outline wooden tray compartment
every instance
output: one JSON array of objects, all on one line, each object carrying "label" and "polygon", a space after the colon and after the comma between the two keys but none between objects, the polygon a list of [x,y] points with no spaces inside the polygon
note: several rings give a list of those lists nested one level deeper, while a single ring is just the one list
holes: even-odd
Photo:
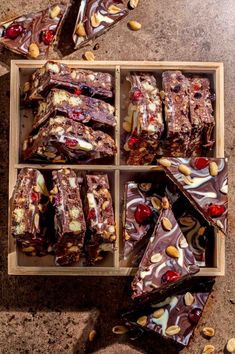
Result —
[{"label": "wooden tray compartment", "polygon": [[[119,275],[131,275],[135,274],[135,269],[127,266],[121,261],[122,233],[122,225],[121,221],[123,192],[124,182],[133,178],[142,179],[143,175],[163,174],[158,171],[152,171],[152,166],[139,166],[135,167],[126,165],[121,155],[121,122],[125,115],[125,97],[122,96],[128,88],[124,82],[124,78],[129,71],[150,71],[161,77],[161,73],[166,70],[181,70],[185,73],[193,73],[197,72],[205,74],[210,78],[212,86],[216,93],[215,111],[216,123],[215,135],[216,141],[213,156],[224,157],[224,126],[223,63],[157,62],[107,62],[61,61],[72,67],[111,72],[115,77],[115,97],[114,101],[116,110],[117,124],[113,132],[119,152],[112,161],[97,161],[92,164],[82,165],[73,164],[59,165],[40,163],[22,163],[20,153],[23,139],[30,130],[32,125],[31,116],[26,109],[20,110],[20,88],[34,70],[42,66],[46,61],[21,60],[11,61],[11,98],[10,121],[10,155],[9,178],[9,201],[10,201],[19,169],[26,167],[33,167],[50,174],[50,170],[65,167],[71,167],[82,173],[86,171],[98,171],[109,172],[113,193],[118,240],[114,254],[106,259],[104,263],[94,267],[59,267],[54,265],[52,256],[38,258],[21,255],[17,250],[9,229],[9,240],[8,273],[18,275],[102,275],[106,276]],[[213,262],[212,266],[201,268],[199,275],[208,276],[224,275],[225,238],[218,230],[215,235]],[[10,225],[10,211],[9,213],[9,227]]]}]

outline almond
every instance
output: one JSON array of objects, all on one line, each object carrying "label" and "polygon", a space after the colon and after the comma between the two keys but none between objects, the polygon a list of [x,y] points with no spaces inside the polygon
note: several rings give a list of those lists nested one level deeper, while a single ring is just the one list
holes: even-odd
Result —
[{"label": "almond", "polygon": [[169,326],[166,330],[165,332],[167,336],[168,335],[171,336],[179,333],[181,329],[180,327],[176,325],[171,325],[173,326]]},{"label": "almond", "polygon": [[129,133],[131,132],[132,128],[132,127],[131,123],[130,123],[126,121],[124,121],[122,125],[122,126],[124,130],[125,131]]},{"label": "almond", "polygon": [[204,327],[202,331],[205,336],[208,337],[213,337],[215,333],[215,330],[211,327]]},{"label": "almond", "polygon": [[138,318],[137,323],[138,324],[141,326],[146,326],[147,322],[147,316],[142,316]]},{"label": "almond", "polygon": [[170,167],[171,165],[171,161],[165,158],[162,158],[158,160],[158,163],[163,166],[166,167]]},{"label": "almond", "polygon": [[128,328],[124,326],[120,325],[116,325],[118,326],[114,326],[112,329],[112,332],[116,334],[120,334],[118,335],[124,334],[128,332]]},{"label": "almond", "polygon": [[205,345],[204,349],[203,350],[203,354],[211,354],[215,351],[215,347],[212,345]]},{"label": "almond", "polygon": [[116,14],[120,12],[122,10],[120,8],[115,5],[110,5],[108,8],[108,13],[112,14]]},{"label": "almond", "polygon": [[191,169],[185,165],[184,164],[180,164],[178,167],[179,172],[180,172],[186,176],[189,176],[191,173]]},{"label": "almond", "polygon": [[161,223],[162,223],[162,227],[167,231],[170,231],[172,228],[173,227],[169,219],[165,217],[163,217]]},{"label": "almond", "polygon": [[50,12],[50,17],[53,19],[57,17],[60,13],[61,12],[61,8],[57,5],[54,7],[53,8]]},{"label": "almond", "polygon": [[195,299],[194,299],[193,295],[189,292],[187,292],[184,296],[184,301],[186,306],[191,306],[193,303]]},{"label": "almond", "polygon": [[95,12],[91,17],[91,24],[93,28],[95,28],[99,26],[100,25],[100,21],[97,14]]},{"label": "almond", "polygon": [[174,246],[169,246],[166,248],[166,252],[168,256],[175,258],[179,258],[179,253],[178,249]]},{"label": "almond", "polygon": [[85,37],[86,35],[86,33],[83,23],[79,23],[76,28],[76,34],[81,37]]},{"label": "almond", "polygon": [[157,263],[161,261],[162,257],[163,256],[159,253],[157,253],[151,256],[151,262],[153,263]]},{"label": "almond", "polygon": [[133,9],[134,9],[138,6],[139,0],[130,0],[129,2],[129,6]]},{"label": "almond", "polygon": [[180,224],[186,226],[193,226],[194,222],[195,221],[191,218],[193,217],[187,216],[183,217],[181,217],[180,220]]},{"label": "almond", "polygon": [[162,204],[159,198],[155,197],[152,197],[151,199],[151,203],[154,209],[159,210],[161,209],[162,205]]},{"label": "almond", "polygon": [[76,252],[76,254],[79,250],[79,247],[74,245],[75,246],[71,246],[68,250],[69,254],[70,253]]},{"label": "almond", "polygon": [[93,52],[91,51],[86,51],[84,54],[84,58],[88,61],[94,61],[95,60],[95,56]]},{"label": "almond", "polygon": [[185,184],[190,185],[193,183],[193,179],[189,176],[185,176],[184,174],[183,178],[183,182],[184,180]]},{"label": "almond", "polygon": [[93,342],[97,335],[97,332],[94,330],[93,330],[89,332],[88,338],[89,342]]},{"label": "almond", "polygon": [[200,236],[204,235],[206,228],[207,227],[200,227],[198,231],[198,235]]},{"label": "almond", "polygon": [[162,308],[159,309],[153,312],[152,316],[155,318],[159,318],[164,314],[165,310]]},{"label": "almond", "polygon": [[217,166],[216,162],[212,161],[211,163],[210,161],[209,167],[210,175],[214,177],[218,175],[218,164]]},{"label": "almond", "polygon": [[162,200],[162,204],[161,204],[163,209],[169,209],[170,205],[168,200],[167,197],[163,197]]},{"label": "almond", "polygon": [[141,29],[142,26],[139,22],[132,20],[128,22],[128,24],[131,30],[137,31]]},{"label": "almond", "polygon": [[36,43],[31,43],[29,46],[28,53],[30,56],[30,57],[35,59],[36,58],[39,56],[40,52],[39,48]]},{"label": "almond", "polygon": [[230,338],[232,339],[229,339],[227,343],[226,348],[229,353],[234,353],[235,351],[235,338]]}]

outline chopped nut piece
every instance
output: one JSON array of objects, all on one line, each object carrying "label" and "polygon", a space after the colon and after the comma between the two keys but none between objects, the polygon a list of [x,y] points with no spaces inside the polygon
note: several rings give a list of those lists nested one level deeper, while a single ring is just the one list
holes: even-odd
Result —
[{"label": "chopped nut piece", "polygon": [[61,12],[61,8],[57,5],[54,7],[53,8],[50,12],[50,17],[53,19],[57,17],[60,13]]},{"label": "chopped nut piece", "polygon": [[129,2],[129,6],[133,9],[134,9],[138,6],[139,0],[130,0]]},{"label": "chopped nut piece", "polygon": [[29,49],[28,52],[31,58],[37,58],[39,56],[40,52],[39,48],[36,43],[32,43],[29,45]]},{"label": "chopped nut piece", "polygon": [[184,296],[185,305],[187,306],[191,306],[193,303],[195,299],[194,299],[193,295],[189,292],[187,292]]},{"label": "chopped nut piece", "polygon": [[180,172],[186,176],[189,176],[191,173],[191,169],[185,165],[184,164],[180,164],[178,167],[179,172]]},{"label": "chopped nut piece", "polygon": [[215,347],[212,345],[205,345],[204,349],[203,350],[203,354],[211,354],[215,351]]},{"label": "chopped nut piece", "polygon": [[168,327],[165,332],[167,335],[171,336],[179,333],[181,329],[180,327],[176,325],[171,325],[173,326]]},{"label": "chopped nut piece", "polygon": [[153,263],[157,263],[161,261],[162,257],[163,256],[159,253],[157,253],[151,256],[151,262]]},{"label": "chopped nut piece", "polygon": [[86,35],[85,29],[83,23],[79,23],[76,28],[76,34],[81,37],[85,37]]},{"label": "chopped nut piece", "polygon": [[118,335],[124,334],[128,332],[128,328],[124,326],[120,325],[116,325],[118,326],[114,326],[112,329],[112,332],[116,334],[120,334]]},{"label": "chopped nut piece", "polygon": [[147,316],[142,316],[138,318],[137,323],[138,324],[141,326],[145,326],[147,323]]},{"label": "chopped nut piece", "polygon": [[155,318],[159,318],[164,314],[165,310],[162,308],[159,309],[153,312],[152,316]]},{"label": "chopped nut piece", "polygon": [[212,161],[212,163],[211,161],[209,165],[209,169],[211,176],[212,176],[214,177],[218,175],[218,164],[217,166],[216,162]]},{"label": "chopped nut piece", "polygon": [[156,197],[152,197],[151,199],[151,203],[154,209],[159,210],[161,209],[162,205],[161,200]]},{"label": "chopped nut piece", "polygon": [[74,221],[71,221],[69,225],[69,229],[74,232],[80,232],[81,230],[81,223],[78,222],[78,221],[72,220]]},{"label": "chopped nut piece", "polygon": [[170,205],[168,200],[167,197],[163,197],[162,200],[162,204],[161,205],[163,209],[169,209]]},{"label": "chopped nut piece", "polygon": [[163,166],[166,167],[170,167],[171,165],[171,161],[165,158],[162,158],[158,160],[158,163]]},{"label": "chopped nut piece", "polygon": [[89,51],[86,51],[84,54],[84,58],[88,61],[94,61],[95,59],[95,54],[94,56],[93,52]]},{"label": "chopped nut piece", "polygon": [[113,14],[119,13],[121,10],[120,8],[115,5],[110,5],[108,8],[108,13]]},{"label": "chopped nut piece", "polygon": [[107,199],[102,205],[102,210],[104,210],[109,206],[109,202]]},{"label": "chopped nut piece", "polygon": [[177,248],[173,246],[169,246],[166,248],[166,252],[168,256],[175,258],[179,258],[179,252]]},{"label": "chopped nut piece", "polygon": [[136,31],[140,30],[142,26],[139,22],[131,20],[131,21],[128,22],[130,29]]},{"label": "chopped nut piece", "polygon": [[232,339],[229,339],[227,343],[226,348],[229,353],[234,353],[235,351],[235,338],[230,338]]},{"label": "chopped nut piece", "polygon": [[215,330],[211,327],[204,327],[202,331],[205,336],[208,337],[213,337],[215,333]]},{"label": "chopped nut piece", "polygon": [[96,13],[94,13],[91,17],[91,23],[92,27],[96,28],[97,27],[100,25],[100,21]]},{"label": "chopped nut piece", "polygon": [[95,330],[93,330],[89,332],[88,338],[90,342],[94,341],[95,337],[96,339],[97,333]]},{"label": "chopped nut piece", "polygon": [[162,220],[162,226],[166,231],[170,231],[172,229],[172,225],[169,219],[165,217],[163,217]]}]

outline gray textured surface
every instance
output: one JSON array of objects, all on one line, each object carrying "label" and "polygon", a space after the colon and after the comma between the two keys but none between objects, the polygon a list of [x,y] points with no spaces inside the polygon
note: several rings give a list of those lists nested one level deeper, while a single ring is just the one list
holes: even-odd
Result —
[{"label": "gray textured surface", "polygon": [[[9,61],[16,57],[4,49],[0,49],[1,74],[0,81],[0,133],[0,193],[1,203],[0,250],[0,275],[1,279],[0,300],[0,353],[8,354],[29,353],[65,353],[69,354],[86,352],[135,354],[139,353],[172,354],[177,353],[177,348],[164,346],[157,340],[147,336],[131,343],[126,336],[117,337],[112,334],[111,329],[118,321],[118,312],[129,304],[129,278],[104,278],[8,277],[6,269],[7,249],[7,204],[8,162],[9,94]],[[209,342],[216,346],[216,353],[223,353],[226,340],[231,337],[235,337],[235,305],[229,300],[235,300],[234,219],[233,210],[235,195],[235,181],[234,177],[235,157],[234,147],[235,139],[235,116],[234,112],[235,98],[235,0],[140,0],[141,5],[121,23],[97,41],[101,46],[95,53],[97,59],[113,60],[117,59],[130,60],[184,60],[207,61],[223,61],[225,65],[225,142],[226,156],[230,157],[229,165],[230,207],[230,235],[226,243],[226,278],[217,278],[212,297],[205,311],[189,347],[184,349],[182,353],[198,354],[207,342],[199,333],[205,324],[216,328],[216,336]],[[6,19],[14,15],[18,15],[20,10],[29,11],[42,8],[49,3],[45,0],[39,2],[18,0],[2,0],[0,6],[1,18]],[[140,32],[131,32],[126,25],[128,19],[135,19],[141,22],[143,27]],[[87,346],[86,341],[89,331],[94,327],[98,329],[99,335],[92,346]],[[84,50],[66,55],[66,59],[80,59]],[[63,49],[65,53],[70,53],[71,47]],[[52,53],[51,57],[57,57],[57,53]],[[67,37],[63,33],[63,41]]]}]

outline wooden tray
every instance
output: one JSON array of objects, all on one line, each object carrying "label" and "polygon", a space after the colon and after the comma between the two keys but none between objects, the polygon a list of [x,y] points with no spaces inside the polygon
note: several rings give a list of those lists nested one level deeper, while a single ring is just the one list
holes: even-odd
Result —
[{"label": "wooden tray", "polygon": [[[24,167],[34,167],[48,174],[53,169],[58,169],[65,166],[75,169],[82,174],[84,170],[108,172],[113,196],[118,239],[115,252],[107,257],[99,266],[91,267],[85,267],[81,265],[74,267],[63,267],[55,266],[53,262],[53,256],[37,257],[29,257],[17,251],[15,243],[10,232],[10,206],[9,210],[9,234],[8,274],[17,275],[101,275],[105,276],[120,275],[133,275],[136,270],[125,265],[121,258],[122,242],[122,225],[121,220],[123,196],[123,186],[125,181],[133,179],[137,176],[146,175],[150,178],[158,178],[161,172],[152,166],[130,166],[126,165],[121,149],[122,121],[126,114],[126,98],[124,97],[128,90],[125,78],[129,71],[152,71],[160,81],[161,73],[166,70],[180,70],[185,74],[196,73],[204,75],[210,79],[211,87],[216,93],[216,99],[214,107],[216,123],[215,134],[215,146],[211,156],[224,157],[224,82],[223,63],[181,62],[129,62],[115,61],[111,62],[103,61],[88,62],[82,61],[60,61],[74,68],[88,68],[95,70],[110,72],[115,76],[115,98],[114,102],[116,110],[117,126],[112,130],[118,149],[117,155],[111,160],[104,160],[98,165],[93,164],[85,165],[28,164],[22,163],[21,156],[22,144],[25,137],[30,132],[32,125],[32,112],[27,109],[20,109],[20,87],[22,88],[24,82],[28,80],[33,71],[43,65],[46,61],[30,60],[12,60],[11,65],[11,89],[10,112],[10,142],[9,183],[9,206],[19,170]],[[211,251],[212,264],[208,267],[200,268],[199,276],[210,276],[225,275],[225,238],[221,232],[215,231],[213,243],[214,247]]]}]

